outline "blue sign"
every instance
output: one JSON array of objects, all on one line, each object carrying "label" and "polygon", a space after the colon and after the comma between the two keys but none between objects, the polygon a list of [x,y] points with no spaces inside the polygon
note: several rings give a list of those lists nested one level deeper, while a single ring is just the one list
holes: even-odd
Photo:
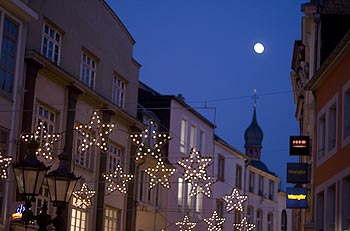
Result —
[{"label": "blue sign", "polygon": [[297,208],[306,208],[308,207],[307,202],[307,189],[305,188],[286,188],[286,208],[290,209]]},{"label": "blue sign", "polygon": [[309,183],[308,176],[308,169],[309,165],[306,163],[287,163],[287,183],[301,183],[301,184],[305,183]]}]

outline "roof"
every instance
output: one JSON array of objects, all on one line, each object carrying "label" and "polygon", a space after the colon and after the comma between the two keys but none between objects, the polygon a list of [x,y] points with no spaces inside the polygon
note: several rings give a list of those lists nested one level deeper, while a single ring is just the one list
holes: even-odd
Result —
[{"label": "roof", "polygon": [[321,14],[330,14],[345,15],[349,15],[350,13],[350,1],[348,0],[323,0],[321,7]]},{"label": "roof", "polygon": [[263,132],[259,125],[257,121],[256,114],[256,109],[254,106],[254,109],[252,121],[251,123],[246,130],[244,135],[245,141],[245,147],[261,147],[263,138]]},{"label": "roof", "polygon": [[256,168],[261,170],[272,175],[277,176],[274,172],[269,171],[269,170],[265,163],[260,160],[250,159],[249,162],[249,164]]}]

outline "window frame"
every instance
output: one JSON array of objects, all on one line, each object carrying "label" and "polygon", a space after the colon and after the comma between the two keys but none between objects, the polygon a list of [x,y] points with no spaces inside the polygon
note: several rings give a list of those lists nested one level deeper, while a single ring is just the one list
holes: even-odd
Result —
[{"label": "window frame", "polygon": [[221,154],[218,154],[218,162],[217,175],[217,179],[220,181],[224,182],[225,180],[225,156]]},{"label": "window frame", "polygon": [[[0,92],[5,95],[7,96],[11,96],[13,94],[16,74],[17,70],[18,53],[20,49],[18,49],[19,45],[19,41],[21,30],[21,23],[20,23],[15,19],[8,14],[0,10],[0,52],[2,53],[4,48],[3,44],[5,36],[6,37],[8,41],[12,41],[14,44],[14,50],[12,55],[13,57],[13,64],[11,69],[7,64],[2,65],[2,55],[0,55],[0,71],[3,70],[4,72],[4,77],[3,81],[4,87],[0,81]],[[7,34],[4,30],[5,26],[4,27],[5,21],[6,19],[16,26],[17,28],[17,32],[14,38],[11,34]],[[8,73],[13,76],[11,76],[10,85],[11,85],[9,90],[6,89],[6,85],[7,73]],[[6,51],[6,61],[10,55]]]},{"label": "window frame", "polygon": [[[43,23],[42,29],[41,48],[41,54],[51,61],[52,62],[59,66],[60,64],[61,57],[62,41],[62,37],[63,33],[61,29],[60,29],[54,24],[46,19]],[[52,56],[49,55],[49,53],[50,41],[53,45],[52,46],[53,51],[52,52]],[[55,57],[55,56],[56,50],[57,48],[57,61]],[[45,25],[48,29],[48,34],[46,31]],[[59,37],[59,41],[57,41],[57,34]],[[45,49],[44,45],[46,45],[46,52],[43,50]],[[53,31],[53,36],[52,38],[51,31]],[[45,38],[47,42],[45,44]]]},{"label": "window frame", "polygon": [[87,86],[94,90],[96,85],[97,69],[97,64],[98,60],[97,57],[92,54],[92,53],[85,49],[83,49],[81,54],[80,73],[80,81],[82,82]]},{"label": "window frame", "polygon": [[[121,214],[121,210],[107,205],[105,207],[104,226],[104,230],[107,231],[120,231],[121,220],[120,219]],[[115,216],[110,216],[110,212],[114,213],[115,211]]]},{"label": "window frame", "polygon": [[[337,93],[332,97],[331,97],[325,105],[318,111],[317,116],[317,153],[316,166],[320,165],[326,161],[337,152],[338,146],[338,139],[339,141],[338,132],[338,126],[339,120],[338,122],[339,106],[338,93]],[[333,128],[335,132],[335,143],[334,147],[330,148],[329,149],[330,137],[330,127],[331,111],[334,106],[335,108],[335,115],[333,116],[334,122],[334,126]],[[321,138],[325,141],[324,150],[324,155],[320,155],[320,144]],[[322,134],[323,130],[321,130],[321,125],[320,121],[324,121],[325,126],[324,129],[325,134]]]},{"label": "window frame", "polygon": [[115,73],[113,78],[112,97],[112,102],[119,107],[123,109],[125,109],[125,102],[127,86],[127,81],[118,74]]},{"label": "window frame", "polygon": [[[342,91],[342,135],[342,147],[343,149],[346,145],[350,144],[350,81],[347,81],[344,85]],[[348,133],[347,135],[345,129],[349,129]],[[347,108],[345,107],[348,106]]]}]

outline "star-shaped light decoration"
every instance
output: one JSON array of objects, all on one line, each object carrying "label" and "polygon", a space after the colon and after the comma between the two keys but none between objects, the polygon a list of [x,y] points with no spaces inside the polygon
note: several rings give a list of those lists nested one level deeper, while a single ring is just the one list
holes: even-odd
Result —
[{"label": "star-shaped light decoration", "polygon": [[208,231],[222,231],[222,224],[224,223],[225,219],[218,216],[216,211],[214,211],[211,217],[207,218],[204,218],[204,220],[208,225]]},{"label": "star-shaped light decoration", "polygon": [[111,193],[115,191],[116,190],[120,191],[120,192],[125,194],[127,191],[127,183],[133,179],[134,177],[135,176],[124,173],[123,168],[119,165],[117,165],[115,170],[116,171],[103,174],[103,177],[106,179],[107,183],[107,190]]},{"label": "star-shaped light decoration", "polygon": [[174,168],[167,168],[163,162],[164,161],[159,160],[158,161],[154,167],[150,167],[144,170],[150,177],[149,188],[151,189],[158,183],[159,183],[165,188],[170,188],[169,179],[175,172],[177,170]]},{"label": "star-shaped light decoration", "polygon": [[196,223],[190,221],[187,215],[185,216],[184,217],[183,221],[179,221],[175,223],[180,229],[179,231],[192,231],[193,229],[196,225]]},{"label": "star-shaped light decoration", "polygon": [[245,195],[241,195],[238,189],[234,188],[231,194],[232,195],[225,195],[223,198],[224,201],[226,201],[226,210],[229,212],[235,209],[236,210],[242,212],[243,210],[243,204],[247,199],[248,197]]},{"label": "star-shaped light decoration", "polygon": [[79,191],[75,191],[74,190],[73,195],[76,199],[75,206],[80,207],[82,207],[84,204],[86,207],[90,207],[92,203],[91,198],[92,200],[92,196],[93,198],[95,194],[95,190],[89,190],[87,183],[83,183],[83,184],[80,190]]},{"label": "star-shaped light decoration", "polygon": [[184,168],[184,172],[183,176],[185,181],[191,181],[194,179],[205,179],[208,177],[206,171],[206,169],[209,165],[212,159],[211,157],[202,157],[198,149],[196,148],[192,148],[191,150],[188,158],[182,158],[184,159],[178,161],[179,165]]},{"label": "star-shaped light decoration", "polygon": [[[108,150],[108,146],[107,142],[108,140],[108,136],[113,130],[115,126],[115,124],[111,123],[102,123],[101,119],[100,118],[100,112],[96,110],[97,111],[94,111],[92,116],[87,124],[78,124],[74,127],[83,138],[80,143],[78,149],[80,152],[84,152],[93,145],[95,145],[100,148],[101,151],[105,152]],[[97,133],[96,137],[93,137],[90,133],[95,129]]]},{"label": "star-shaped light decoration", "polygon": [[0,179],[7,179],[8,176],[7,171],[8,166],[11,164],[12,158],[13,157],[6,157],[4,156],[2,151],[0,149]]},{"label": "star-shaped light decoration", "polygon": [[254,229],[256,225],[248,223],[247,218],[248,217],[244,217],[241,221],[242,222],[233,224],[233,228],[234,226],[235,230],[242,231],[249,231]]},{"label": "star-shaped light decoration", "polygon": [[49,133],[45,125],[41,120],[33,133],[26,133],[21,135],[20,137],[23,142],[28,143],[33,139],[39,142],[40,145],[36,152],[37,155],[41,154],[45,159],[51,160],[53,159],[52,154],[52,147],[54,143],[58,141],[60,137],[60,133]]},{"label": "star-shaped light decoration", "polygon": [[195,196],[199,194],[200,193],[202,193],[209,198],[211,197],[211,185],[216,182],[216,179],[208,176],[201,179],[194,179],[190,181],[189,181],[192,186],[191,185],[191,189],[189,193],[190,196]]},{"label": "star-shaped light decoration", "polygon": [[157,159],[161,157],[161,147],[171,139],[171,137],[166,133],[158,133],[156,124],[151,120],[149,120],[148,124],[148,128],[146,128],[143,132],[130,134],[130,137],[133,143],[137,145],[138,147],[136,155],[136,161],[141,160],[148,155],[150,155]]}]

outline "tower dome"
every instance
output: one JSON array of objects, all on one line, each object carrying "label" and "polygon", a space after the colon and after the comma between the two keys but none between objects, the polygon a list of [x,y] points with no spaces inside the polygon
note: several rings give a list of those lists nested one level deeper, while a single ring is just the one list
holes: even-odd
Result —
[{"label": "tower dome", "polygon": [[252,147],[261,148],[262,146],[263,135],[263,131],[262,130],[258,124],[256,116],[256,107],[254,107],[254,109],[252,121],[251,123],[246,130],[244,135],[245,141],[245,148]]}]

